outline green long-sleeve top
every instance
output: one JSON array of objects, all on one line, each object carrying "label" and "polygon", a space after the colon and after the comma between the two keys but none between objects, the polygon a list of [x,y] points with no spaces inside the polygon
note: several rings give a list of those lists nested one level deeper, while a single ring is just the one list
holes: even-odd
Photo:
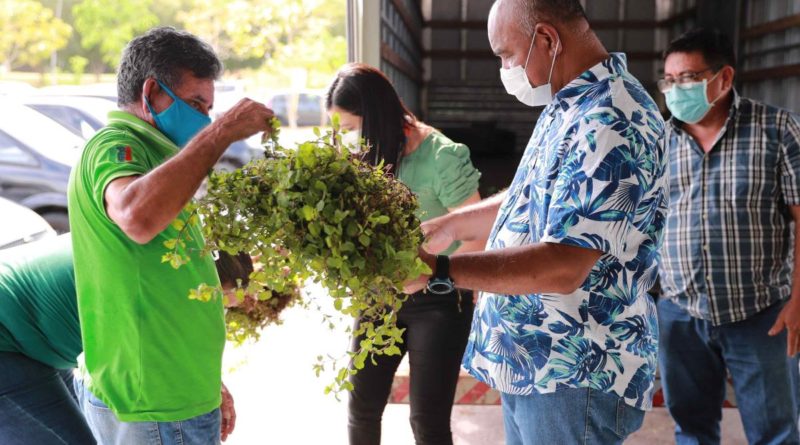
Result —
[{"label": "green long-sleeve top", "polygon": [[0,251],[0,351],[19,353],[58,369],[73,368],[77,366],[76,359],[82,350],[73,267],[70,236],[65,235],[30,244]]},{"label": "green long-sleeve top", "polygon": [[[434,131],[423,140],[417,149],[401,159],[398,175],[398,179],[408,186],[417,196],[420,206],[417,215],[423,221],[446,214],[449,208],[458,207],[477,191],[481,174],[471,163],[469,150],[466,145],[454,142],[438,131]],[[455,244],[443,253],[449,254],[457,248],[459,244]]]}]

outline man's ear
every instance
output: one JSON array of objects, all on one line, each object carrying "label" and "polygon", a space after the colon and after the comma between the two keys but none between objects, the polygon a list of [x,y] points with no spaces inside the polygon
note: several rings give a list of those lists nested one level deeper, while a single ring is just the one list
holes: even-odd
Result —
[{"label": "man's ear", "polygon": [[723,89],[727,91],[731,90],[734,86],[735,74],[735,69],[729,65],[725,65],[722,69],[720,74],[722,78],[723,84]]},{"label": "man's ear", "polygon": [[161,89],[157,82],[152,78],[147,78],[144,82],[142,88],[142,103],[146,99],[152,103],[151,99],[154,94],[159,93]]},{"label": "man's ear", "polygon": [[154,119],[149,107],[146,105],[149,103],[151,107],[155,107],[153,100],[152,100],[155,94],[161,91],[161,89],[157,82],[152,78],[146,78],[142,86],[141,103],[141,110],[142,114],[145,118],[145,120],[154,125]]},{"label": "man's ear", "polygon": [[547,45],[548,49],[548,53],[551,57],[557,54],[560,54],[563,49],[563,42],[560,41],[560,37],[557,27],[545,22],[541,22],[536,25],[537,27],[535,32],[538,34],[539,39],[542,39]]}]

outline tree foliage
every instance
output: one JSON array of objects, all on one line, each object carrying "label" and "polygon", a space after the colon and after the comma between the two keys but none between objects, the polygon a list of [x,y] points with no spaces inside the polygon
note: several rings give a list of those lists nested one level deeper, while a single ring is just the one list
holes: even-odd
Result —
[{"label": "tree foliage", "polygon": [[[291,68],[303,68],[310,72],[324,72],[324,83],[328,82],[331,74],[346,61],[346,40],[344,36],[346,7],[343,0],[191,0],[192,4],[190,8],[178,14],[178,18],[188,30],[207,40],[227,63],[261,66],[274,71],[289,72]],[[311,79],[312,84],[320,82]]]},{"label": "tree foliage", "polygon": [[7,72],[15,67],[24,65],[36,67],[49,58],[51,54],[66,45],[72,30],[65,22],[55,17],[53,11],[45,7],[39,2],[31,0],[0,0],[0,21],[2,32],[0,32],[0,63]]},{"label": "tree foliage", "polygon": [[137,35],[158,24],[158,17],[151,11],[152,5],[152,0],[84,0],[73,7],[74,26],[81,36],[81,45],[87,51],[98,50],[104,63],[112,67],[117,67],[122,51],[129,41]]}]

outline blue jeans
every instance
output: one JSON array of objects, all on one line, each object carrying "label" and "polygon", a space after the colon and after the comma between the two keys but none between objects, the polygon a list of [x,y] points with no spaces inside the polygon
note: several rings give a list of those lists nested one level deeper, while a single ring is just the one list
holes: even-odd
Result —
[{"label": "blue jeans", "polygon": [[91,432],[65,380],[68,376],[51,367],[20,354],[0,352],[0,444],[7,445],[39,444],[80,445],[95,443]]},{"label": "blue jeans", "polygon": [[125,422],[119,421],[114,413],[85,387],[80,379],[75,379],[75,387],[79,402],[90,427],[100,445],[220,445],[221,423],[220,409],[216,409],[210,412],[187,420],[174,422]]},{"label": "blue jeans", "polygon": [[721,409],[725,396],[725,382],[728,371],[732,379],[737,402],[748,442],[752,444],[798,444],[796,389],[797,362],[786,356],[787,345],[785,332],[770,338],[767,333],[776,320],[783,305],[777,304],[744,321],[716,326],[704,320],[692,317],[673,302],[663,299],[658,304],[660,335],[660,366],[666,405],[676,423],[675,436],[677,445],[692,444],[720,444]]},{"label": "blue jeans", "polygon": [[553,445],[609,445],[620,444],[632,433],[641,427],[645,412],[625,403],[623,399],[615,395],[588,388],[567,388],[554,393],[523,396],[501,394],[504,419],[504,426],[507,445]]}]

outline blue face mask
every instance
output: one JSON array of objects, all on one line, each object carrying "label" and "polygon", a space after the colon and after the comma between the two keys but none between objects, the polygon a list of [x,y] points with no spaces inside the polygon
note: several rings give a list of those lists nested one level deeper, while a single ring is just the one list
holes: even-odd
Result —
[{"label": "blue face mask", "polygon": [[675,84],[665,93],[667,107],[675,118],[685,123],[694,124],[702,120],[708,113],[716,101],[709,102],[707,98],[707,91],[708,83],[716,78],[716,75],[710,80],[705,79],[701,82],[695,82],[688,84],[681,85]]},{"label": "blue face mask", "polygon": [[211,123],[211,118],[200,112],[186,103],[176,95],[166,86],[162,82],[157,80],[161,88],[173,99],[173,103],[166,109],[160,113],[157,114],[145,97],[145,103],[152,115],[158,129],[163,133],[179,147],[183,148],[194,136]]}]

